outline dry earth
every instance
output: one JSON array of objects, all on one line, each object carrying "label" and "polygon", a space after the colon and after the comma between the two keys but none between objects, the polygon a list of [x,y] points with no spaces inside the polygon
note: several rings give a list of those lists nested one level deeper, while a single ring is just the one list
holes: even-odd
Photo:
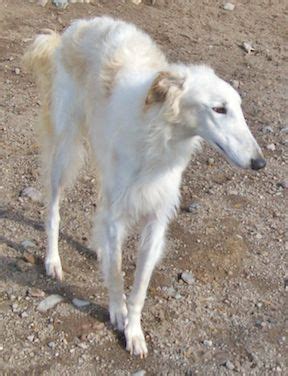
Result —
[{"label": "dry earth", "polygon": [[[50,4],[44,8],[30,1],[0,0],[0,55],[1,97],[0,101],[1,161],[1,257],[0,304],[1,334],[0,345],[1,375],[126,375],[141,370],[148,375],[288,375],[287,291],[288,279],[287,261],[288,243],[287,235],[288,123],[288,8],[285,0],[237,0],[233,11],[223,11],[223,2],[215,0],[157,0],[153,6],[148,1],[137,6],[128,1],[96,0],[91,4],[72,4],[63,11]],[[124,338],[112,329],[108,321],[107,298],[94,253],[87,247],[92,215],[96,206],[96,192],[92,170],[83,171],[76,185],[63,202],[60,248],[65,271],[65,282],[58,283],[46,277],[42,263],[46,242],[43,226],[45,207],[41,202],[34,202],[20,195],[23,189],[32,186],[41,191],[39,175],[38,148],[34,130],[39,104],[34,81],[21,67],[21,55],[33,36],[44,27],[62,31],[75,18],[95,16],[109,14],[134,22],[152,35],[173,61],[204,62],[212,65],[221,76],[239,86],[246,117],[268,160],[267,168],[259,173],[234,170],[208,147],[190,164],[184,176],[182,189],[183,207],[177,219],[171,224],[165,257],[154,274],[144,311],[143,322],[149,349],[149,356],[145,361],[132,357],[124,350]],[[125,268],[127,288],[132,281],[135,264],[134,252],[137,236],[130,238],[125,247]],[[57,292],[66,299],[46,313],[39,312],[36,307],[43,298]],[[194,275],[194,281],[190,286],[177,278],[186,269]],[[71,303],[74,297],[90,301],[88,307],[78,308]],[[241,47],[242,41],[251,41],[255,51],[248,55]],[[184,209],[194,202],[192,213]]]}]

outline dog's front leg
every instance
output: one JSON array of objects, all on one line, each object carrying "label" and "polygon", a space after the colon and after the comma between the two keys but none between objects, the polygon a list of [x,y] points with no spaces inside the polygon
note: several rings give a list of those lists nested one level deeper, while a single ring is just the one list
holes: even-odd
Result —
[{"label": "dog's front leg", "polygon": [[131,354],[138,355],[142,358],[146,356],[148,352],[147,347],[141,325],[141,313],[143,308],[149,282],[154,268],[161,255],[164,243],[164,239],[166,226],[166,218],[162,221],[156,218],[150,219],[146,224],[142,233],[139,254],[138,256],[134,283],[132,291],[128,301],[128,322],[125,330],[126,344],[126,348]]}]

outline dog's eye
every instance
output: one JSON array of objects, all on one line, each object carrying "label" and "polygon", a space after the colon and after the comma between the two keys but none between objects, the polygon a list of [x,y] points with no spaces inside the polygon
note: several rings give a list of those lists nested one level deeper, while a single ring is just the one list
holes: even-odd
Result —
[{"label": "dog's eye", "polygon": [[214,112],[221,114],[227,114],[227,109],[224,107],[214,107],[212,108]]}]

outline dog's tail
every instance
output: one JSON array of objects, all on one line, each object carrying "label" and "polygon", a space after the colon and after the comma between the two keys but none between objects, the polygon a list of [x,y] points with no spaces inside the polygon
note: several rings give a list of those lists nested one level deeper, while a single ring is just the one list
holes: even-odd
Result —
[{"label": "dog's tail", "polygon": [[28,49],[25,54],[23,60],[25,68],[33,74],[36,78],[39,84],[41,90],[48,85],[49,81],[51,84],[51,75],[54,68],[54,56],[56,49],[60,44],[61,38],[59,34],[51,30],[48,29],[43,31],[44,33],[37,36],[32,44]]},{"label": "dog's tail", "polygon": [[51,137],[53,133],[53,125],[51,121],[51,104],[52,94],[53,76],[55,68],[55,53],[61,42],[61,36],[57,33],[51,30],[44,30],[43,34],[39,34],[24,55],[23,60],[24,67],[33,74],[36,79],[37,85],[40,92],[41,106],[40,119],[40,123],[38,127],[39,137],[40,135],[40,142],[42,137],[50,136]]}]

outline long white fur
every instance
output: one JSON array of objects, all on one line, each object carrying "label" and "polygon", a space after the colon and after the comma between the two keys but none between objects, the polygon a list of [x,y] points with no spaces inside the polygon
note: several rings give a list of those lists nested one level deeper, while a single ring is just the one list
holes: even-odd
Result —
[{"label": "long white fur", "polygon": [[[39,130],[41,135],[46,175],[49,181],[50,195],[47,225],[48,247],[45,262],[47,274],[62,280],[62,268],[58,251],[59,211],[60,196],[67,184],[73,180],[85,158],[85,149],[90,147],[92,159],[96,162],[99,183],[100,197],[93,233],[94,244],[102,261],[103,272],[109,292],[109,309],[111,321],[118,329],[125,331],[127,350],[136,355],[146,356],[147,348],[141,325],[141,314],[151,274],[162,253],[167,225],[179,205],[179,189],[182,174],[188,163],[192,154],[198,150],[201,137],[222,151],[233,163],[245,168],[250,168],[251,158],[261,157],[261,151],[246,125],[240,106],[240,97],[232,87],[216,76],[212,69],[204,66],[188,66],[180,64],[169,64],[163,54],[149,36],[131,24],[105,17],[76,21],[60,36],[54,32],[38,36],[26,54],[26,63],[37,76],[43,105]],[[143,228],[139,248],[134,285],[127,303],[125,299],[121,266],[121,246],[128,231],[135,223],[141,223]],[[212,110],[215,106],[225,106],[228,111],[225,116]]]}]

